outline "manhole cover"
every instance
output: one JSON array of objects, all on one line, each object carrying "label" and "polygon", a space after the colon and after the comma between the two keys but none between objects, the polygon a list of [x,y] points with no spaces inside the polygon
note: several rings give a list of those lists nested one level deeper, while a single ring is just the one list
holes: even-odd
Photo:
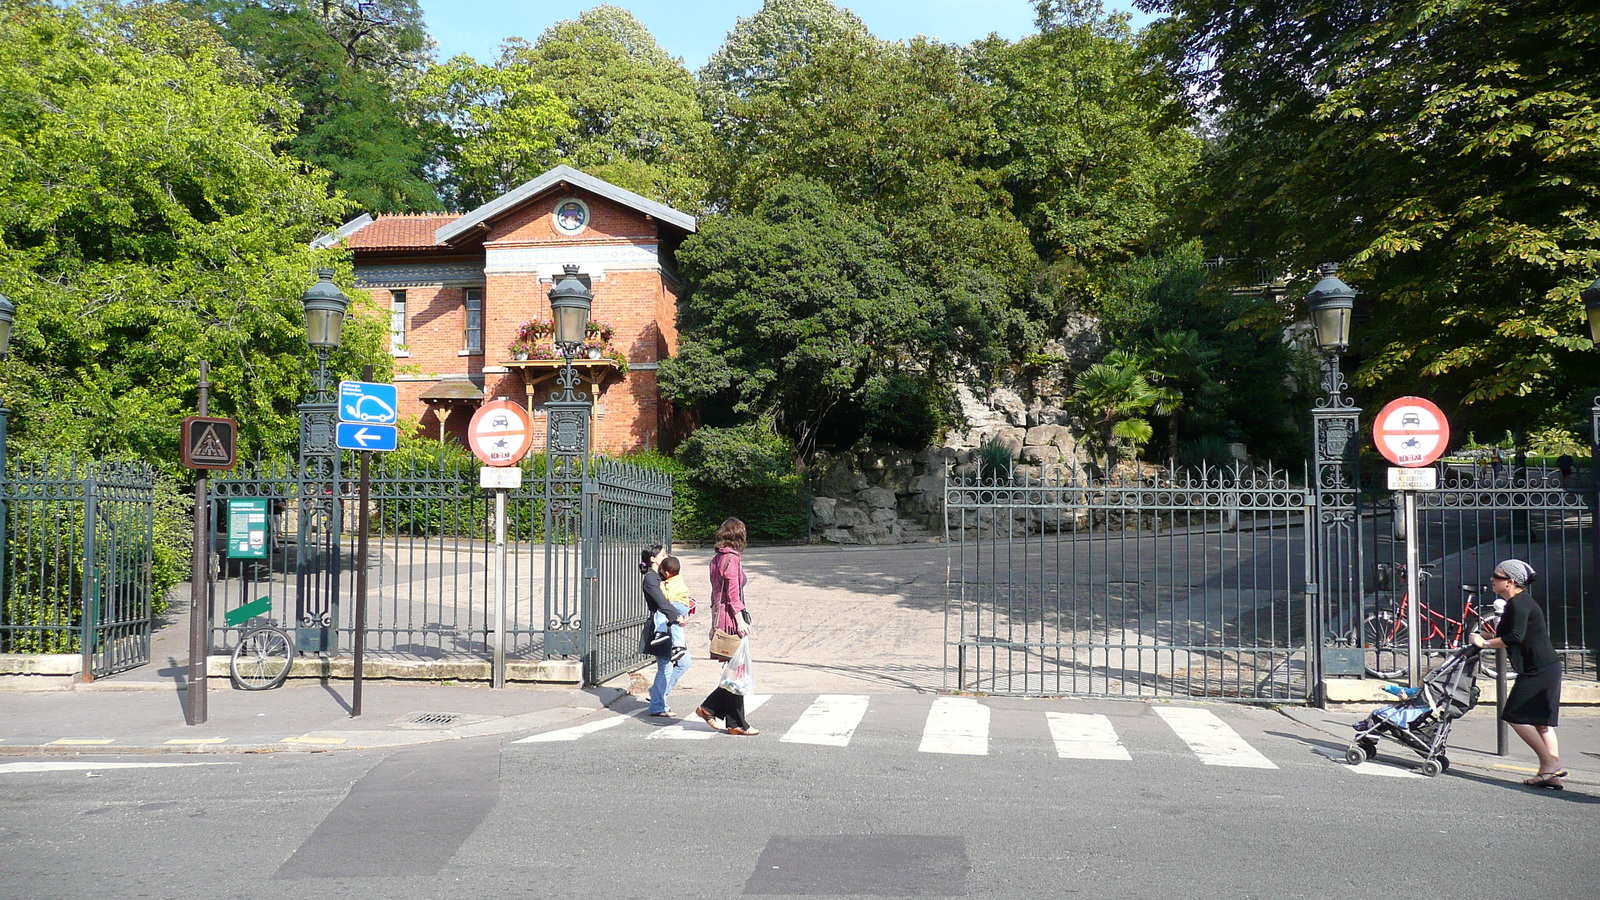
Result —
[{"label": "manhole cover", "polygon": [[464,716],[460,714],[433,712],[419,712],[410,714],[400,720],[399,724],[410,724],[440,727],[451,725],[461,720]]}]

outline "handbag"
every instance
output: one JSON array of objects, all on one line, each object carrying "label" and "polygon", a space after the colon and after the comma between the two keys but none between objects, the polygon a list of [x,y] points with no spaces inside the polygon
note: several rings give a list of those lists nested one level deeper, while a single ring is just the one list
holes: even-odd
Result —
[{"label": "handbag", "polygon": [[723,660],[730,659],[737,651],[742,641],[741,637],[737,634],[723,631],[719,629],[713,629],[709,652],[712,657]]}]

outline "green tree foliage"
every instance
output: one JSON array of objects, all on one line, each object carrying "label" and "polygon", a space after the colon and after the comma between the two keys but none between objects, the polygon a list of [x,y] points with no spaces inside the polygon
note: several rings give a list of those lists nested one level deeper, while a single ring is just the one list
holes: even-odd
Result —
[{"label": "green tree foliage", "polygon": [[514,40],[507,43],[506,57],[527,65],[534,76],[566,103],[575,123],[570,131],[557,138],[557,148],[565,162],[626,189],[680,208],[698,209],[705,187],[695,171],[697,154],[703,151],[709,131],[696,97],[693,79],[681,61],[670,57],[629,11],[613,5],[602,5],[548,28],[532,46]]},{"label": "green tree foliage", "polygon": [[1304,386],[1316,384],[1304,357],[1284,344],[1279,333],[1260,333],[1236,326],[1255,301],[1222,288],[1206,268],[1197,239],[1161,252],[1138,256],[1108,270],[1100,290],[1074,301],[1099,318],[1107,345],[1134,349],[1144,361],[1142,370],[1154,387],[1173,393],[1162,402],[1167,455],[1177,457],[1181,442],[1208,437],[1246,443],[1255,455],[1283,459],[1305,452],[1300,416],[1305,406]]},{"label": "green tree foliage", "polygon": [[662,388],[678,402],[718,401],[751,418],[770,416],[806,455],[815,447],[822,422],[837,406],[857,402],[872,375],[918,359],[939,316],[920,292],[913,291],[890,240],[825,187],[797,178],[780,182],[751,213],[712,218],[678,251],[680,266],[690,287],[679,303],[679,325],[686,351],[661,369]]},{"label": "green tree foliage", "polygon": [[[1215,108],[1214,132],[1194,195],[1193,222],[1208,231],[1210,249],[1233,257],[1277,259],[1286,270],[1309,272],[1317,261],[1349,259],[1344,278],[1364,290],[1371,317],[1353,337],[1363,361],[1356,381],[1387,395],[1425,389],[1433,396],[1536,417],[1600,374],[1583,327],[1578,292],[1600,266],[1600,90],[1594,59],[1600,58],[1600,7],[1549,0],[1390,0],[1356,3],[1149,0],[1148,8],[1172,14],[1157,27],[1162,53],[1189,84],[1188,96]],[[1299,313],[1286,307],[1264,310],[1263,324],[1275,328]]]},{"label": "green tree foliage", "polygon": [[756,95],[731,103],[726,124],[738,133],[722,150],[738,162],[713,181],[712,204],[737,211],[749,210],[786,176],[798,175],[826,185],[861,218],[873,220],[894,245],[904,271],[941,317],[938,359],[1001,357],[1039,338],[1041,312],[1027,306],[1025,288],[1037,259],[997,177],[982,161],[1000,147],[991,112],[993,93],[966,74],[959,50],[919,39],[906,46],[845,40],[809,47],[806,63],[790,68]]},{"label": "green tree foliage", "polygon": [[1146,362],[1139,354],[1114,349],[1104,360],[1089,367],[1076,378],[1071,401],[1091,425],[1099,449],[1107,457],[1107,474],[1115,470],[1123,444],[1135,449],[1152,438],[1153,428],[1144,416],[1163,400],[1163,393],[1150,384],[1143,374]]},{"label": "green tree foliage", "polygon": [[995,126],[1005,145],[996,157],[1007,188],[1041,255],[1049,262],[1063,255],[1090,267],[1123,259],[1142,246],[1168,213],[1168,193],[1192,168],[1200,146],[1185,110],[1175,102],[1172,85],[1162,70],[1149,68],[1124,14],[1107,15],[1100,0],[1041,0],[1038,5],[1040,33],[1012,43],[993,37],[976,45],[972,67],[980,80],[996,86]]},{"label": "green tree foliage", "polygon": [[[6,386],[14,449],[50,448],[130,455],[176,469],[179,419],[194,412],[198,361],[212,363],[212,412],[239,419],[244,453],[281,449],[295,439],[294,406],[308,389],[303,314],[298,301],[319,260],[307,243],[339,220],[345,206],[328,196],[326,182],[281,150],[291,134],[297,106],[283,91],[259,85],[235,53],[208,28],[163,8],[72,7],[16,2],[0,6],[0,157],[0,284],[19,307]],[[380,355],[381,324],[356,302],[335,365],[345,373]]]},{"label": "green tree foliage", "polygon": [[542,83],[531,65],[518,60],[515,44],[507,46],[496,64],[484,65],[463,54],[432,68],[421,77],[412,97],[424,114],[428,132],[442,160],[439,182],[442,194],[453,208],[468,209],[480,206],[535,177],[560,161],[557,142],[578,127],[566,104]]},{"label": "green tree foliage", "polygon": [[310,0],[266,3],[243,0],[195,0],[191,4],[272,83],[288,90],[301,107],[298,130],[288,145],[289,153],[330,171],[332,184],[362,209],[378,213],[436,209],[442,204],[426,176],[431,162],[429,150],[402,99],[402,91],[417,78],[427,42],[419,16],[407,24],[394,24],[378,4],[317,2]]},{"label": "green tree foliage", "polygon": [[761,10],[751,17],[741,17],[698,74],[697,87],[705,115],[720,142],[734,149],[734,157],[742,150],[741,134],[748,131],[745,114],[738,110],[742,103],[786,89],[788,73],[805,65],[817,49],[838,44],[866,48],[878,43],[863,23],[851,10],[838,8],[829,0],[765,0]]}]

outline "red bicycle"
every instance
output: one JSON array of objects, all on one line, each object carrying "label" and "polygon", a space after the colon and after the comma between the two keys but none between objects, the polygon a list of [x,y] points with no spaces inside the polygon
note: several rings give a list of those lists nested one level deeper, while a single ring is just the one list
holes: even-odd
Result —
[{"label": "red bicycle", "polygon": [[[1402,590],[1398,602],[1364,617],[1359,630],[1360,646],[1364,647],[1364,668],[1368,674],[1378,678],[1392,679],[1409,670],[1410,639],[1408,621],[1410,596]],[[1468,644],[1469,634],[1481,630],[1491,637],[1499,618],[1498,610],[1491,608],[1487,615],[1478,607],[1479,588],[1464,583],[1461,587],[1463,597],[1462,614],[1459,620],[1448,616],[1420,602],[1418,609],[1419,622],[1422,632],[1419,643],[1423,656],[1441,657]],[[1379,564],[1380,583],[1404,583],[1406,572],[1404,563]],[[1490,656],[1480,662],[1480,672],[1490,677],[1498,675]]]}]

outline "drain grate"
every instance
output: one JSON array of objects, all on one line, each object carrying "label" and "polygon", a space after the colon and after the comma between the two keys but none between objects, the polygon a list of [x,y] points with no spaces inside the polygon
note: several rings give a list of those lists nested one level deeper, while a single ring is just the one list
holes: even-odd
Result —
[{"label": "drain grate", "polygon": [[453,724],[465,717],[461,714],[434,712],[416,712],[408,715],[401,719],[401,724],[414,724],[430,726],[445,726]]}]

